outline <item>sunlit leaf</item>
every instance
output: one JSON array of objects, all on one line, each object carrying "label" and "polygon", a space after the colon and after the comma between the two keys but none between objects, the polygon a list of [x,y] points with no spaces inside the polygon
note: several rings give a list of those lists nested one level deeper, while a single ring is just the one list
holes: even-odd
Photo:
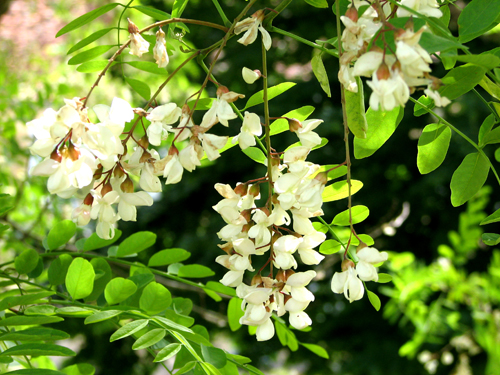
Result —
[{"label": "sunlit leaf", "polygon": [[481,153],[477,152],[478,153],[472,153],[466,156],[460,165],[453,174],[450,185],[451,189],[451,202],[454,207],[462,205],[474,196],[484,184],[488,175],[490,166],[488,160]]},{"label": "sunlit leaf", "polygon": [[430,124],[425,127],[419,139],[418,143],[417,166],[421,174],[429,173],[439,167],[445,159],[450,143],[452,133],[450,128],[444,124]]},{"label": "sunlit leaf", "polygon": [[122,4],[116,3],[110,3],[95,9],[77,18],[69,23],[58,31],[56,35],[56,38],[78,28],[92,21],[102,15],[113,9],[117,6]]}]

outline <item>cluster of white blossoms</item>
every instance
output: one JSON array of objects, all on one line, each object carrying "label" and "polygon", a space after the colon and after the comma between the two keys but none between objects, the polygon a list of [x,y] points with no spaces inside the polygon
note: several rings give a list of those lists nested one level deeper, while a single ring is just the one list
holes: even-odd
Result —
[{"label": "cluster of white blossoms", "polygon": [[[436,106],[445,106],[450,103],[449,99],[440,96],[437,90],[440,86],[440,80],[430,75],[432,59],[429,54],[419,44],[422,33],[427,29],[424,25],[415,33],[411,19],[403,29],[396,29],[387,22],[388,18],[394,16],[390,3],[386,2],[382,7],[378,1],[354,0],[341,20],[345,27],[342,36],[342,45],[345,52],[341,57],[340,62],[339,79],[346,89],[355,92],[359,91],[356,77],[363,76],[372,78],[367,83],[372,90],[369,102],[372,109],[377,110],[389,111],[397,107],[405,105],[413,91],[418,87],[426,86],[425,94],[434,100]],[[402,0],[400,4],[428,16],[437,17],[442,16],[436,0],[417,1],[413,0]],[[388,45],[384,43],[384,49],[375,45],[374,40],[388,31],[394,31],[394,35],[396,50],[392,51]],[[396,13],[400,18],[411,15],[409,11],[399,7]],[[358,16],[359,7],[367,7],[362,15]]]},{"label": "cluster of white blossoms", "polygon": [[[222,217],[226,224],[217,235],[225,242],[221,247],[226,253],[215,260],[229,270],[221,280],[222,284],[236,288],[237,294],[243,301],[242,308],[245,312],[239,323],[257,327],[256,335],[258,341],[269,340],[275,332],[271,317],[274,311],[278,317],[288,312],[290,324],[297,329],[303,329],[312,323],[305,310],[315,296],[305,288],[316,275],[315,271],[295,272],[298,267],[298,258],[304,265],[318,265],[325,257],[315,250],[326,238],[325,234],[315,230],[310,219],[322,215],[322,193],[327,181],[327,172],[318,173],[319,165],[306,161],[306,158],[313,147],[321,143],[321,138],[312,131],[322,120],[309,120],[302,123],[294,119],[288,119],[290,129],[298,135],[303,145],[286,150],[281,157],[272,154],[272,173],[253,185],[246,183],[237,185],[233,190],[229,185],[216,184],[215,188],[224,198],[214,208]],[[242,130],[238,138],[243,148],[251,144],[246,140],[252,134],[258,134],[261,130],[256,127],[258,116],[247,112]],[[260,198],[259,183],[269,183],[269,178],[273,187],[273,193],[264,207],[257,207],[255,201]],[[262,267],[253,278],[249,286],[242,281],[246,271],[255,272],[253,265],[257,256],[263,256]],[[268,265],[270,270],[269,276],[262,276],[262,270]],[[273,270],[277,271],[273,278]]]}]

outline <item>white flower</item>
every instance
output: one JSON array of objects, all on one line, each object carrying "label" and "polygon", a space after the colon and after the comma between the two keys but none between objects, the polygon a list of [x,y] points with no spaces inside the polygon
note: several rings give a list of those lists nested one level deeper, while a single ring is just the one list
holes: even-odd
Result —
[{"label": "white flower", "polygon": [[167,66],[169,59],[168,54],[166,48],[165,34],[160,27],[157,33],[156,34],[156,43],[153,52],[154,57],[159,68],[163,68]]},{"label": "white flower", "polygon": [[364,294],[364,287],[362,282],[357,276],[357,270],[353,267],[348,267],[347,270],[340,273],[336,272],[333,277],[331,283],[331,288],[334,293],[344,293],[345,298],[349,300],[351,303],[362,298]]},{"label": "white flower", "polygon": [[200,161],[203,156],[203,148],[198,144],[192,141],[191,141],[189,145],[179,152],[179,160],[184,169],[189,170],[187,171],[192,172],[196,167],[201,165]]},{"label": "white flower", "polygon": [[237,35],[245,31],[247,32],[237,41],[240,43],[246,45],[253,43],[257,37],[258,31],[260,31],[262,36],[262,41],[267,51],[271,48],[272,42],[271,38],[269,34],[262,25],[262,22],[264,18],[264,10],[259,10],[249,17],[239,22],[235,25],[234,32]]},{"label": "white flower", "polygon": [[143,53],[147,53],[149,50],[149,43],[139,34],[139,30],[133,22],[128,19],[128,30],[130,33],[129,37],[131,42],[130,45],[130,50],[131,48],[130,54],[137,55],[135,56],[141,57]]},{"label": "white flower", "polygon": [[297,268],[297,263],[293,255],[299,246],[303,239],[292,235],[285,235],[278,238],[274,243],[273,248],[275,252],[275,258],[274,263],[276,267],[285,270],[292,268]]},{"label": "white flower", "polygon": [[400,73],[397,71],[391,71],[388,79],[379,79],[377,74],[373,74],[373,81],[367,81],[367,84],[373,89],[369,102],[371,107],[375,110],[390,111],[396,107],[405,105],[409,98],[410,92],[409,88],[407,84]]},{"label": "white flower", "polygon": [[[401,5],[405,6],[412,9],[425,16],[439,18],[442,16],[442,12],[438,9],[439,5],[436,0],[401,0]],[[407,17],[416,16],[415,14],[411,13],[405,9],[398,7],[397,14],[398,17]]]},{"label": "white flower", "polygon": [[79,226],[83,226],[87,225],[90,221],[91,216],[90,218],[91,205],[90,205],[83,203],[75,209],[72,214],[72,218],[75,223]]},{"label": "white flower", "polygon": [[321,139],[318,134],[312,131],[324,121],[320,120],[312,119],[314,120],[307,120],[302,123],[302,127],[297,130],[296,133],[300,141],[303,146],[308,148],[312,148],[317,145],[321,144]]},{"label": "white flower", "polygon": [[103,197],[96,191],[92,190],[91,192],[95,200],[91,212],[91,218],[98,221],[96,228],[96,232],[98,236],[104,239],[110,239],[114,237],[114,225],[119,218],[112,206],[119,198],[118,192],[112,191],[107,192]]},{"label": "white flower", "polygon": [[202,121],[200,125],[202,127],[208,128],[219,122],[226,127],[229,126],[228,120],[234,119],[238,116],[234,112],[229,103],[233,102],[239,98],[244,98],[245,95],[236,93],[228,90],[225,86],[220,86],[217,91],[217,97],[212,104],[211,108],[207,111],[203,117]]},{"label": "white flower", "polygon": [[360,56],[356,61],[354,65],[353,72],[353,76],[362,76],[371,77],[374,72],[378,69],[382,62],[384,57],[383,53],[378,51],[369,51]]},{"label": "white flower", "polygon": [[181,108],[177,107],[176,103],[170,103],[163,105],[159,106],[153,109],[145,118],[152,123],[148,126],[147,131],[148,139],[151,144],[156,146],[160,145],[162,139],[166,139],[168,135],[168,131],[172,131],[172,127],[170,125],[176,122],[179,118],[182,112]]},{"label": "white flower", "polygon": [[165,184],[174,184],[178,183],[182,179],[183,171],[184,170],[180,161],[178,153],[173,155],[170,155],[166,158],[171,158],[167,162],[164,169],[163,177],[167,179]]},{"label": "white flower", "polygon": [[300,244],[297,250],[301,259],[304,264],[311,265],[316,265],[320,263],[325,257],[313,249],[326,240],[326,235],[323,233],[317,231],[303,236],[303,240]]},{"label": "white flower", "polygon": [[388,258],[388,254],[385,252],[379,252],[376,248],[366,247],[356,252],[359,259],[358,263],[356,265],[357,274],[360,279],[364,281],[378,281],[378,274],[374,266],[374,264],[380,263],[386,261]]},{"label": "white flower", "polygon": [[212,134],[206,133],[202,133],[198,135],[198,137],[202,143],[203,150],[204,150],[207,156],[208,160],[212,161],[220,157],[220,154],[218,150],[223,148],[226,144],[229,136],[219,136]]},{"label": "white flower", "polygon": [[234,143],[238,142],[241,149],[243,150],[249,147],[257,145],[256,144],[255,136],[260,136],[262,133],[262,128],[259,116],[256,114],[245,111],[245,115],[242,126],[240,130],[240,134],[233,138],[232,142]]},{"label": "white flower", "polygon": [[252,219],[255,223],[255,225],[251,227],[248,233],[248,236],[255,239],[255,243],[256,247],[261,247],[257,251],[261,254],[268,249],[271,239],[271,234],[268,228],[271,224],[268,216],[261,210],[257,209],[253,215]]},{"label": "white flower", "polygon": [[426,89],[425,88],[424,92],[427,96],[434,100],[435,105],[438,107],[444,107],[451,103],[451,101],[446,97],[442,97],[438,91],[432,90],[430,87]]},{"label": "white flower", "polygon": [[243,67],[242,70],[242,74],[243,78],[246,83],[251,84],[255,82],[257,80],[262,76],[261,72],[258,70],[252,70],[246,67]]}]

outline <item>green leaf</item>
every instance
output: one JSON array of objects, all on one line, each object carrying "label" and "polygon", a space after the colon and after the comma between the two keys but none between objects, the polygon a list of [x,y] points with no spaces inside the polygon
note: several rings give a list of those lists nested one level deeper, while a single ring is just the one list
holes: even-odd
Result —
[{"label": "green leaf", "polygon": [[24,310],[24,314],[27,315],[47,315],[47,316],[56,314],[56,307],[51,305],[39,305],[35,306],[31,306]]},{"label": "green leaf", "polygon": [[328,8],[328,5],[327,0],[303,0],[308,4],[318,8]]},{"label": "green leaf", "polygon": [[126,61],[127,64],[139,70],[140,70],[151,73],[161,75],[168,76],[169,74],[166,69],[160,68],[157,67],[159,66],[155,63],[146,61]]},{"label": "green leaf", "polygon": [[48,369],[34,368],[30,368],[32,369],[21,369],[2,374],[5,375],[64,375],[64,373],[59,371]]},{"label": "green leaf", "polygon": [[94,59],[109,51],[112,48],[117,46],[113,45],[101,45],[99,46],[93,47],[89,49],[79,53],[71,58],[68,62],[68,65],[77,65]]},{"label": "green leaf", "polygon": [[394,132],[401,120],[403,115],[403,110],[401,107],[397,107],[388,112],[379,111],[375,111],[371,108],[368,109],[366,116],[368,127],[365,139],[358,138],[354,138],[354,154],[357,159],[365,158],[370,156],[378,150],[390,137]]},{"label": "green leaf", "polygon": [[[296,85],[296,83],[290,82],[285,82],[268,88],[267,92],[268,94],[268,101],[279,95],[290,89]],[[241,111],[243,111],[249,108],[264,102],[263,97],[263,90],[260,90],[249,98],[245,106]]]},{"label": "green leaf", "polygon": [[84,299],[86,303],[87,302],[97,300],[103,293],[107,284],[112,278],[112,273],[111,268],[109,264],[105,259],[99,258],[95,258],[91,260],[91,265],[93,266],[95,274],[102,276],[94,278],[94,283],[92,293]]},{"label": "green leaf", "polygon": [[194,264],[190,265],[185,265],[181,267],[178,271],[178,277],[193,278],[200,278],[209,277],[215,275],[215,273],[209,268],[205,266],[197,264]]},{"label": "green leaf", "polygon": [[149,86],[145,83],[138,80],[133,79],[129,78],[125,78],[126,82],[130,85],[133,90],[146,100],[149,100],[151,96],[151,91]]},{"label": "green leaf", "polygon": [[[99,72],[103,70],[108,65],[109,61],[107,60],[94,60],[86,62],[85,62],[80,65],[76,68],[77,71],[81,73],[88,73]],[[117,62],[112,62],[111,66],[115,65],[116,63]]]},{"label": "green leaf", "polygon": [[104,292],[105,298],[109,305],[117,304],[123,301],[132,295],[136,292],[137,288],[136,284],[130,280],[118,277],[111,280],[107,285]]},{"label": "green leaf", "polygon": [[112,239],[108,240],[103,239],[99,237],[96,233],[93,233],[85,242],[83,249],[84,252],[98,249],[109,246],[114,243],[121,237],[122,233],[120,230],[116,229],[115,232],[114,236]]},{"label": "green leaf", "polygon": [[52,261],[48,269],[48,279],[50,284],[55,286],[63,284],[65,281],[68,269],[73,259],[70,254],[62,254],[57,258]]},{"label": "green leaf", "polygon": [[63,307],[55,309],[55,313],[60,316],[65,316],[74,317],[85,318],[89,316],[95,312],[96,310],[92,309],[79,307],[75,306],[66,306],[68,307]]},{"label": "green leaf", "polygon": [[0,353],[0,356],[20,356],[24,355],[35,356],[74,356],[77,354],[70,349],[59,345],[51,344],[31,343],[26,344],[20,344],[9,348]]},{"label": "green leaf", "polygon": [[496,20],[500,15],[500,3],[496,0],[472,0],[462,11],[458,19],[459,37],[460,42],[464,43],[470,41],[483,34],[492,28],[497,24]]},{"label": "green leaf", "polygon": [[146,231],[142,231],[133,234],[120,243],[116,256],[119,257],[125,257],[134,254],[138,253],[150,247],[155,244],[156,240],[156,234],[152,232]]},{"label": "green leaf", "polygon": [[500,236],[499,234],[489,233],[486,233],[482,234],[482,240],[486,245],[490,246],[494,246],[500,243]]},{"label": "green leaf", "polygon": [[159,362],[167,360],[175,355],[181,350],[182,346],[181,344],[177,343],[173,343],[168,345],[158,352],[158,353],[153,361],[154,362]]},{"label": "green leaf", "polygon": [[[496,99],[500,100],[500,88],[498,84],[493,82],[492,80],[485,76],[484,76],[482,80],[479,83],[480,86]],[[498,105],[498,103],[494,102],[493,104],[494,106]],[[498,113],[498,107],[497,109],[496,107],[497,111]]]},{"label": "green leaf", "polygon": [[157,9],[150,7],[139,5],[138,6],[134,6],[130,8],[135,9],[155,19],[156,20],[161,20],[159,21],[170,19],[171,15],[167,13]]},{"label": "green leaf", "polygon": [[110,31],[115,29],[117,28],[111,27],[113,28],[108,28],[100,30],[90,35],[74,45],[67,53],[68,55],[92,43],[108,33]]},{"label": "green leaf", "polygon": [[480,146],[484,146],[488,144],[493,144],[500,143],[500,127],[496,127],[496,128],[487,133],[483,138],[481,143]]},{"label": "green leaf", "polygon": [[27,305],[32,304],[36,302],[40,302],[41,299],[55,294],[55,292],[49,291],[43,291],[43,292],[27,294],[18,296],[10,296],[5,298],[0,301],[0,311],[6,310],[16,306],[23,305]]},{"label": "green leaf", "polygon": [[482,67],[488,70],[490,70],[500,65],[500,58],[492,54],[485,53],[478,55],[459,55],[455,58],[457,61],[469,63]]},{"label": "green leaf", "polygon": [[27,274],[28,277],[31,278],[36,278],[40,276],[44,270],[44,264],[42,258],[39,258],[37,264],[34,269]]},{"label": "green leaf", "polygon": [[165,328],[170,329],[176,330],[177,331],[181,331],[185,333],[192,333],[194,332],[190,329],[171,320],[160,316],[154,316],[154,321]]},{"label": "green leaf", "polygon": [[198,362],[194,361],[189,361],[191,362],[188,362],[178,370],[174,373],[180,375],[181,375],[191,370],[195,367]]},{"label": "green leaf", "polygon": [[249,147],[242,151],[246,155],[251,159],[257,162],[267,166],[267,159],[265,155],[259,148],[255,147]]},{"label": "green leaf", "polygon": [[4,334],[0,335],[0,341],[22,341],[20,342],[29,341],[51,341],[62,340],[66,339],[70,337],[66,332],[50,328],[40,327],[30,328],[24,330],[7,332]]},{"label": "green leaf", "polygon": [[451,189],[451,202],[454,207],[462,205],[474,196],[484,184],[488,175],[490,166],[487,159],[480,153],[471,153],[466,156],[458,168],[453,174],[450,185]]},{"label": "green leaf", "polygon": [[315,344],[299,343],[303,346],[320,357],[327,359],[329,359],[329,357],[328,353],[325,349],[318,345]]},{"label": "green leaf", "polygon": [[240,318],[245,314],[241,307],[242,299],[236,297],[232,297],[228,304],[227,313],[229,327],[233,332],[238,330],[241,326],[240,321],[239,323]]},{"label": "green leaf", "polygon": [[183,249],[179,248],[173,248],[171,249],[162,250],[159,252],[154,254],[150,259],[148,263],[148,267],[155,267],[167,265],[174,263],[181,262],[189,258],[191,253]]},{"label": "green leaf", "polygon": [[417,166],[421,174],[426,174],[431,172],[438,168],[445,159],[449,146],[452,133],[450,128],[444,124],[430,124],[425,127],[419,139],[418,143]]},{"label": "green leaf", "polygon": [[[361,222],[365,220],[369,215],[369,211],[368,207],[362,205],[358,205],[351,208],[351,212],[352,224],[356,224]],[[332,222],[333,225],[342,226],[350,226],[349,219],[349,211],[348,209],[340,213],[335,216]]]},{"label": "green leaf", "polygon": [[[348,197],[348,188],[347,181],[339,181],[325,187],[325,188],[322,194],[323,202],[329,202],[342,199]],[[351,193],[352,195],[359,191],[363,186],[363,182],[356,180],[351,180]]]},{"label": "green leaf", "polygon": [[26,249],[19,255],[15,258],[14,263],[16,271],[20,274],[26,274],[34,270],[38,263],[39,259],[39,255],[37,251],[33,249]]},{"label": "green leaf", "polygon": [[166,330],[162,328],[156,328],[149,331],[136,340],[132,346],[132,350],[137,350],[144,349],[151,346],[155,344],[164,338],[166,334]]},{"label": "green leaf", "polygon": [[224,285],[219,282],[213,281],[209,281],[206,285],[206,287],[219,293],[225,294],[232,297],[236,296],[236,294],[235,289]]},{"label": "green leaf", "polygon": [[84,324],[91,324],[101,322],[110,319],[123,313],[125,311],[119,310],[104,310],[93,314],[89,316],[85,319]]},{"label": "green leaf", "polygon": [[379,273],[378,276],[378,283],[388,283],[392,281],[392,276],[388,274],[383,273]]},{"label": "green leaf", "polygon": [[174,311],[178,314],[189,315],[192,310],[193,306],[193,303],[191,299],[187,298],[177,297],[178,298],[174,298],[172,302]]},{"label": "green leaf", "polygon": [[[433,109],[435,106],[433,99],[424,95],[418,99],[418,102],[422,103],[424,105],[429,109]],[[422,106],[421,105],[416,103],[414,107],[414,116],[418,117],[428,113],[426,109]]]},{"label": "green leaf", "polygon": [[16,326],[23,325],[21,326],[30,325],[40,325],[53,323],[63,321],[64,319],[60,317],[54,316],[13,316],[0,320],[0,326]]},{"label": "green leaf", "polygon": [[500,209],[498,209],[492,214],[487,217],[480,222],[480,225],[484,225],[500,221]]},{"label": "green leaf", "polygon": [[344,90],[345,102],[345,106],[347,119],[347,123],[350,130],[357,138],[366,138],[366,134],[368,127],[365,111],[363,88],[363,85],[360,77],[356,77],[356,81],[358,85],[358,92],[356,93],[352,92],[348,90]]},{"label": "green leaf", "polygon": [[492,128],[495,123],[495,118],[493,114],[489,114],[483,122],[480,128],[478,136],[478,143],[480,147],[483,147],[483,140],[485,136],[486,135],[490,132]]},{"label": "green leaf", "polygon": [[62,369],[62,372],[68,375],[94,375],[95,371],[95,368],[91,365],[87,363],[80,363],[69,366],[68,366]]},{"label": "green leaf", "polygon": [[467,65],[460,66],[449,71],[442,79],[444,86],[439,89],[440,95],[446,97],[451,100],[453,100],[468,92],[481,82],[485,74],[485,69],[475,65],[465,64]]},{"label": "green leaf", "polygon": [[111,335],[110,340],[110,342],[112,342],[129,336],[137,332],[147,326],[149,321],[148,319],[139,319],[141,320],[136,320],[126,324],[119,329]]},{"label": "green leaf", "polygon": [[84,298],[90,295],[92,291],[95,274],[94,270],[90,262],[80,257],[74,259],[68,269],[65,281],[66,287],[71,296],[75,300]]},{"label": "green leaf", "polygon": [[379,297],[374,293],[368,290],[367,289],[367,294],[370,302],[377,312],[378,310],[379,312],[381,305],[381,303]]},{"label": "green leaf", "polygon": [[[306,119],[311,115],[315,108],[311,106],[305,106],[289,112],[281,117],[294,118],[300,121],[304,121]],[[271,123],[270,126],[271,132],[270,130],[270,135],[275,135],[289,130],[289,125],[287,119],[278,119]]]},{"label": "green leaf", "polygon": [[226,364],[227,360],[226,355],[224,351],[218,348],[214,347],[210,347],[203,345],[201,345],[201,350],[203,358],[205,361],[211,364],[217,368],[223,368]]},{"label": "green leaf", "polygon": [[113,9],[117,6],[122,4],[116,3],[111,3],[100,7],[93,10],[79,17],[72,21],[61,29],[60,29],[56,35],[56,38],[78,28],[90,22]]},{"label": "green leaf", "polygon": [[[321,57],[322,56],[318,54],[313,57],[311,63],[312,68],[313,72],[321,86],[321,87],[330,99],[331,95],[331,91],[327,72]],[[325,7],[328,7],[327,3]]]},{"label": "green leaf", "polygon": [[424,48],[429,54],[446,51],[452,49],[461,48],[465,47],[460,43],[455,41],[447,38],[444,38],[429,32],[423,32],[420,39],[419,44],[422,48]]},{"label": "green leaf", "polygon": [[145,311],[151,315],[157,314],[169,307],[172,301],[171,294],[167,288],[160,284],[155,282],[150,282],[144,289],[140,298],[139,304],[141,309]]},{"label": "green leaf", "polygon": [[331,239],[325,241],[321,244],[319,248],[319,252],[323,254],[328,255],[336,253],[341,250],[341,245],[338,241]]},{"label": "green leaf", "polygon": [[76,225],[73,221],[69,220],[64,220],[57,223],[51,229],[48,234],[47,239],[47,244],[50,250],[53,250],[63,245],[67,244],[68,241],[75,235],[76,231]]}]

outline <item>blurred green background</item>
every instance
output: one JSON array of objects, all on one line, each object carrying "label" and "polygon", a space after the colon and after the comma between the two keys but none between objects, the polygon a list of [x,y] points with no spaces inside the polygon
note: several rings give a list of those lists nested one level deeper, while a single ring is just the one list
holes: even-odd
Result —
[{"label": "blurred green background", "polygon": [[[295,352],[281,346],[276,337],[268,342],[256,342],[244,327],[234,333],[229,330],[225,316],[228,301],[216,303],[181,285],[167,284],[174,296],[188,296],[195,301],[194,318],[209,329],[216,346],[251,357],[255,365],[267,374],[467,374],[500,374],[500,252],[483,244],[478,223],[500,206],[499,191],[491,175],[486,187],[465,207],[451,207],[449,183],[452,174],[465,155],[474,150],[454,133],[446,161],[434,172],[422,177],[416,168],[417,140],[423,128],[434,121],[430,116],[413,117],[413,104],[408,103],[403,120],[390,140],[370,158],[352,161],[352,175],[364,183],[364,188],[353,197],[353,203],[370,207],[370,218],[356,226],[357,232],[371,234],[379,250],[390,251],[390,260],[382,270],[393,275],[394,283],[371,286],[382,299],[382,309],[377,313],[366,299],[350,305],[343,296],[331,293],[330,282],[333,272],[340,270],[339,255],[329,255],[317,269],[318,277],[310,286],[317,299],[307,310],[313,321],[311,332],[295,332],[301,341],[319,344],[329,351],[330,360],[319,358],[302,348]],[[55,33],[70,20],[105,3],[101,0],[17,0],[3,2],[0,19],[0,190],[13,196],[12,203],[15,208],[1,217],[1,223],[11,227],[0,240],[0,263],[10,260],[28,244],[37,248],[54,221],[69,217],[77,202],[48,196],[45,179],[28,176],[34,162],[27,148],[32,142],[24,123],[38,117],[46,107],[61,108],[64,98],[84,97],[98,73],[80,73],[66,64],[70,57],[65,54],[78,41],[98,30],[117,25],[118,10],[56,40]],[[245,156],[235,146],[215,162],[184,175],[181,184],[166,187],[153,206],[140,209],[137,223],[121,222],[119,228],[127,235],[140,230],[154,231],[158,236],[156,248],[140,254],[146,259],[155,251],[171,247],[184,248],[192,252],[191,260],[210,266],[221,277],[225,270],[213,262],[220,252],[216,233],[225,224],[212,208],[221,198],[213,187],[216,182],[232,184],[264,176],[265,169]],[[329,139],[328,145],[310,154],[311,161],[321,164],[341,163],[345,160],[337,59],[323,55],[332,88],[332,98],[326,96],[312,73],[310,61],[315,52],[290,38],[272,33],[273,47],[268,54],[270,86],[287,81],[298,83],[294,88],[270,102],[271,116],[278,116],[302,106],[311,105],[317,108],[311,117],[325,119],[317,133]],[[80,351],[74,362],[88,362],[96,366],[99,374],[163,374],[162,370],[146,356],[131,350],[131,343],[125,340],[109,344],[110,327],[105,324],[86,326],[77,318],[63,323]],[[330,9],[318,9],[296,0],[274,21],[274,25],[312,41],[336,36],[335,16]],[[241,67],[261,68],[259,43],[243,48],[232,38],[214,70],[217,80],[232,90],[249,96],[260,89],[259,82],[247,86],[241,76]],[[131,68],[117,65],[107,74],[93,94],[90,104],[109,104],[115,95],[130,101],[133,107],[143,107],[146,101],[130,90],[123,76],[146,81],[155,91],[162,79]],[[489,111],[472,92],[457,99],[440,114],[473,139]],[[197,90],[204,77],[203,71],[193,62],[168,85],[158,102],[174,101],[180,105]],[[187,35],[176,35],[187,45],[202,49],[222,38],[222,32],[193,25]],[[182,17],[221,23],[212,1],[191,0]],[[472,53],[480,53],[499,46],[500,35],[493,33],[468,43]],[[329,222],[347,206],[346,200],[324,204],[325,220]],[[241,0],[222,0],[228,19],[233,19],[247,3]],[[179,41],[169,41],[173,54],[167,70],[171,72],[188,55],[179,51]],[[170,12],[173,0],[135,0],[133,5],[146,5]],[[273,148],[282,149],[296,141],[294,135],[284,134],[273,138]],[[128,12],[128,16],[141,28],[155,21],[139,12]],[[116,43],[116,30],[90,46]],[[229,129],[218,129],[222,134],[235,135],[239,130],[239,120],[234,120]],[[457,10],[452,6],[451,30],[456,33]],[[446,73],[440,64],[435,64],[433,74],[441,78]],[[280,1],[262,1],[261,6],[275,7]],[[216,87],[210,84],[205,95],[214,97]],[[486,231],[495,231],[499,225],[489,224]],[[89,235],[93,228],[85,228],[80,235]],[[494,148],[485,150],[493,160]],[[463,7],[467,2],[457,1],[456,6]],[[150,52],[144,59],[154,61]],[[263,114],[261,105],[254,110]]]}]

